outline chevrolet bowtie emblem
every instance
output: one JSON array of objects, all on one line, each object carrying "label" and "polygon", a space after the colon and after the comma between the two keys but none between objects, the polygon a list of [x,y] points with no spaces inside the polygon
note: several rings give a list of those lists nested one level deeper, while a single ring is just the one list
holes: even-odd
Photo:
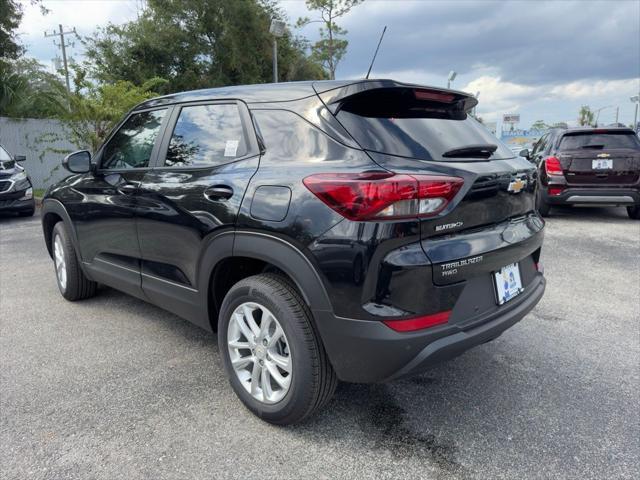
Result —
[{"label": "chevrolet bowtie emblem", "polygon": [[518,193],[523,190],[526,186],[527,184],[527,180],[525,179],[515,179],[510,182],[507,191],[511,193]]},{"label": "chevrolet bowtie emblem", "polygon": [[599,158],[607,158],[611,156],[610,154],[606,153],[601,153],[596,156]]}]

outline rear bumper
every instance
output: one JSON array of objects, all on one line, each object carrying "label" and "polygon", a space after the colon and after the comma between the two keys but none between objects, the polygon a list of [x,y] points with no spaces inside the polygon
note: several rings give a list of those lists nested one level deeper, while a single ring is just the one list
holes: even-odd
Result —
[{"label": "rear bumper", "polygon": [[543,296],[546,282],[542,274],[536,274],[535,279],[529,284],[524,292],[508,303],[487,314],[469,319],[462,324],[448,324],[416,332],[401,333],[393,331],[381,322],[347,319],[334,316],[331,312],[314,312],[319,330],[331,362],[340,380],[351,382],[368,383],[387,381],[422,372],[434,364],[457,356],[471,348],[496,338],[530,312]]},{"label": "rear bumper", "polygon": [[545,188],[541,191],[544,201],[553,205],[570,205],[599,206],[603,205],[630,206],[640,204],[640,191],[636,189],[612,188],[574,188],[568,187],[560,195],[549,195]]}]

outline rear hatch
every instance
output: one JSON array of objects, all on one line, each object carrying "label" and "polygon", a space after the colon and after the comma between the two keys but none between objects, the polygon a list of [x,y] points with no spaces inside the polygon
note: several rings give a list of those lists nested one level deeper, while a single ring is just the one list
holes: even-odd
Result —
[{"label": "rear hatch", "polygon": [[[531,240],[542,230],[543,224],[535,212],[536,168],[528,161],[515,155],[468,112],[477,104],[476,99],[464,93],[385,81],[374,81],[372,85],[362,81],[354,86],[319,93],[322,99],[345,128],[378,165],[397,174],[422,175],[444,175],[464,179],[464,185],[438,215],[419,218],[422,248],[433,263],[434,283],[442,285],[459,282],[480,275],[490,279],[490,273],[505,265],[520,261],[538,249],[541,239]],[[460,268],[444,268],[457,262]]]},{"label": "rear hatch", "polygon": [[568,185],[589,187],[600,186],[629,186],[637,183],[640,175],[640,141],[633,131],[625,129],[596,129],[584,131],[568,132],[561,137],[558,146],[558,156]]}]

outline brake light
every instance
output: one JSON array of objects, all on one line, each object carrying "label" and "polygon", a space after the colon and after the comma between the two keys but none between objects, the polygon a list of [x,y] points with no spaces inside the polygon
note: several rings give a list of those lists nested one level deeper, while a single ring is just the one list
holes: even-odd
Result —
[{"label": "brake light", "polygon": [[548,176],[554,176],[563,175],[561,164],[559,159],[554,156],[549,156],[545,161],[545,169]]},{"label": "brake light", "polygon": [[432,216],[442,211],[458,192],[464,183],[463,178],[434,175],[416,175],[396,174],[389,172],[371,172],[367,173],[333,173],[317,174],[304,178],[303,182],[306,187],[328,206],[346,218],[354,221],[396,219],[403,218]]},{"label": "brake light", "polygon": [[402,320],[386,320],[382,322],[393,330],[400,332],[406,332],[424,329],[447,323],[451,314],[451,311],[444,311],[438,313],[415,318]]},{"label": "brake light", "polygon": [[564,188],[563,186],[549,186],[548,189],[548,194],[552,196],[557,196],[561,194],[563,192]]},{"label": "brake light", "polygon": [[455,95],[443,92],[434,91],[428,90],[414,90],[414,95],[417,100],[426,100],[446,103],[450,103],[455,99]]}]

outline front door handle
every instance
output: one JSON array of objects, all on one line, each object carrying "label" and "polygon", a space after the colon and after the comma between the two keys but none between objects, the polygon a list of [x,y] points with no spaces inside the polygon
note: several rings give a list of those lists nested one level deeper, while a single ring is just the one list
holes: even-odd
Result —
[{"label": "front door handle", "polygon": [[233,196],[233,190],[231,187],[224,185],[218,185],[207,188],[204,192],[205,197],[209,199],[214,201],[219,200],[227,200]]},{"label": "front door handle", "polygon": [[126,183],[118,187],[118,191],[121,193],[125,195],[130,195],[134,194],[137,190],[138,186],[136,184],[130,183]]}]

